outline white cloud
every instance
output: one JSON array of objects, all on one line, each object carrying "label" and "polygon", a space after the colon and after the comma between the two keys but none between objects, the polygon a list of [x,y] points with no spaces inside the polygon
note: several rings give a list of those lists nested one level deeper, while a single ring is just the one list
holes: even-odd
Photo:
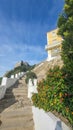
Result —
[{"label": "white cloud", "polygon": [[[43,33],[41,33],[42,29],[42,25],[38,25],[40,24],[36,25],[34,24],[30,26],[28,23],[19,22],[15,21],[7,21],[6,19],[2,18],[0,22],[0,47],[1,45],[0,49],[0,53],[1,57],[4,56],[13,55],[17,56],[19,50],[19,56],[26,55],[27,58],[27,54],[32,53],[36,55],[39,53],[40,55],[44,55],[45,54],[45,50],[43,45],[41,45],[41,42],[39,46],[36,42],[39,41],[40,43],[40,40],[38,36],[41,36],[41,40],[44,35],[45,35],[43,31]],[[43,27],[44,28],[46,28],[45,24]],[[32,30],[32,34],[31,32]]]},{"label": "white cloud", "polygon": [[[44,35],[46,35],[45,32],[41,31],[47,28],[47,25],[34,24],[30,26],[29,24],[24,22],[24,23],[16,21],[8,21],[3,17],[0,22],[0,62],[1,66],[4,66],[5,68],[0,69],[0,74],[1,74],[13,67],[14,67],[14,64],[18,61],[22,60],[27,61],[31,64],[34,64],[39,62],[44,58],[46,54],[44,46],[45,41],[44,43],[42,43]],[[39,44],[37,44],[37,41],[42,42]],[[31,32],[32,30],[32,34]]]},{"label": "white cloud", "polygon": [[38,54],[43,55],[45,54],[44,47],[39,46],[38,44],[38,46],[32,45],[22,44],[16,45],[18,44],[11,45],[13,44],[8,44],[10,45],[2,45],[0,49],[0,56],[4,56],[13,55],[17,54],[16,55],[19,53],[19,55],[22,55],[27,54],[25,55],[29,54],[33,54],[38,55]]}]

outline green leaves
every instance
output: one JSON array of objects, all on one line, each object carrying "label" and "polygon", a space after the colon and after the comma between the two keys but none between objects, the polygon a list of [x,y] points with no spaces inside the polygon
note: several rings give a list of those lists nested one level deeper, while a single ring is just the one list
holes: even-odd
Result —
[{"label": "green leaves", "polygon": [[65,0],[65,3],[64,10],[68,16],[69,16],[73,15],[73,7],[72,9],[73,5],[73,0]]},{"label": "green leaves", "polygon": [[29,79],[33,79],[31,80],[35,79],[33,78],[37,79],[37,77],[35,73],[30,71],[26,74],[26,77],[25,82],[28,83]]},{"label": "green leaves", "polygon": [[42,80],[42,81],[38,83],[38,94],[33,94],[32,99],[34,105],[40,108],[42,108],[46,111],[57,111],[57,112],[62,114],[64,117],[68,119],[71,124],[72,124],[72,117],[73,119],[72,115],[73,107],[72,108],[73,101],[72,97],[73,97],[72,93],[71,93],[73,89],[69,89],[70,87],[73,88],[70,86],[73,86],[73,82],[72,82],[70,77],[67,76],[69,75],[67,75],[65,70],[63,69],[65,68],[59,69],[58,65],[57,67],[56,65],[54,68],[49,70],[45,80]]},{"label": "green leaves", "polygon": [[61,55],[63,60],[65,70],[66,69],[69,75],[69,72],[72,76],[73,74],[73,65],[72,67],[73,61],[73,0],[65,0],[64,10],[63,11],[58,20],[58,26],[59,30],[58,34],[62,36],[63,37],[62,50],[61,54],[62,53],[62,55]]},{"label": "green leaves", "polygon": [[0,83],[1,85],[2,78],[1,76],[0,79]]},{"label": "green leaves", "polygon": [[62,15],[60,15],[58,21],[58,27],[59,27],[63,24],[65,24],[66,20],[66,18]]}]

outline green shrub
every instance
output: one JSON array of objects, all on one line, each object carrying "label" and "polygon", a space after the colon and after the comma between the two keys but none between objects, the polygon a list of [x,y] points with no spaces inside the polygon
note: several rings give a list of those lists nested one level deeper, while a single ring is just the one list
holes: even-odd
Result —
[{"label": "green shrub", "polygon": [[11,70],[7,72],[8,73],[4,75],[9,78],[11,78],[9,77],[15,73],[13,72],[15,71]]},{"label": "green shrub", "polygon": [[2,78],[1,76],[0,79],[0,83],[1,85]]},{"label": "green shrub", "polygon": [[[60,113],[69,120],[70,123],[73,124],[73,100],[72,96],[73,97],[72,93],[73,89],[73,87],[71,89],[71,93],[69,89],[70,82],[70,80],[68,84],[67,78],[68,78],[66,74],[62,72],[64,71],[63,70],[56,66],[56,67],[53,68],[55,69],[50,69],[48,72],[46,79],[41,81],[41,82],[38,83],[38,94],[33,94],[32,99],[34,105],[40,108],[42,108],[46,111],[54,111],[54,110],[58,112],[59,113]],[[73,86],[73,83],[72,81],[71,84],[72,82],[71,86]]]},{"label": "green shrub", "polygon": [[32,79],[37,78],[36,74],[33,72],[29,71],[26,75],[26,77],[25,82],[28,83],[29,79],[30,79],[34,80]]},{"label": "green shrub", "polygon": [[5,76],[9,78],[11,75],[15,75],[16,73],[29,71],[33,69],[35,66],[36,65],[29,66],[31,65],[24,65],[22,61],[22,63],[21,66],[17,67],[12,70],[9,71]]}]

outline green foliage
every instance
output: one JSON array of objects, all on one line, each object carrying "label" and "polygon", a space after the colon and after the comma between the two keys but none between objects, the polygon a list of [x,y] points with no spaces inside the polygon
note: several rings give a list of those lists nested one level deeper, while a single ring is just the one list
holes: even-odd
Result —
[{"label": "green foliage", "polygon": [[29,71],[26,75],[26,77],[25,82],[28,83],[29,79],[30,79],[34,80],[32,79],[37,78],[36,74],[33,72]]},{"label": "green foliage", "polygon": [[64,10],[63,11],[59,18],[58,22],[58,26],[59,30],[58,34],[62,36],[63,37],[62,50],[62,58],[64,63],[64,67],[65,67],[67,73],[71,75],[72,75],[73,78],[73,0],[65,0]]},{"label": "green foliage", "polygon": [[5,76],[9,78],[10,76],[20,72],[25,72],[29,70],[29,71],[33,69],[35,66],[36,65],[29,66],[31,65],[24,65],[22,60],[21,66],[17,67],[12,70],[9,71]]},{"label": "green foliage", "polygon": [[1,76],[0,79],[0,83],[1,85],[2,78]]},{"label": "green foliage", "polygon": [[31,66],[30,65],[29,71],[33,70],[35,68],[36,64],[35,64]]},{"label": "green foliage", "polygon": [[66,95],[67,95],[65,99],[64,100],[64,104],[66,108],[67,106],[68,110],[67,110],[68,112],[66,113],[67,117],[72,124],[73,124],[73,0],[65,0],[64,10],[62,14],[60,16],[58,22],[59,32],[57,33],[63,37],[62,48],[62,57],[64,64],[63,69],[62,67],[62,72],[65,76],[64,79],[64,83],[66,87],[66,89],[65,89],[67,93]]},{"label": "green foliage", "polygon": [[68,86],[70,86],[70,83],[72,87],[71,91],[73,92],[73,83],[70,78],[69,80],[68,78],[64,70],[65,69],[58,69],[60,68],[56,66],[56,67],[53,68],[55,69],[50,69],[48,72],[46,79],[41,81],[41,82],[38,83],[38,94],[33,94],[32,99],[34,105],[40,108],[42,108],[46,111],[54,111],[54,110],[58,112],[59,113],[60,113],[69,120],[70,123],[73,124],[73,100],[72,96],[73,97],[72,93],[70,93],[70,89],[69,91]]},{"label": "green foliage", "polygon": [[7,72],[8,73],[4,75],[9,78],[10,78],[11,75],[14,74],[14,70],[9,70],[11,71]]}]

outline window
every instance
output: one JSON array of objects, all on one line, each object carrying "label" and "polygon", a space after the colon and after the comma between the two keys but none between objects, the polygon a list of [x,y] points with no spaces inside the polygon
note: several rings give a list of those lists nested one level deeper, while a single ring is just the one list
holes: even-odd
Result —
[{"label": "window", "polygon": [[52,35],[53,37],[56,36],[56,32],[52,32]]}]

